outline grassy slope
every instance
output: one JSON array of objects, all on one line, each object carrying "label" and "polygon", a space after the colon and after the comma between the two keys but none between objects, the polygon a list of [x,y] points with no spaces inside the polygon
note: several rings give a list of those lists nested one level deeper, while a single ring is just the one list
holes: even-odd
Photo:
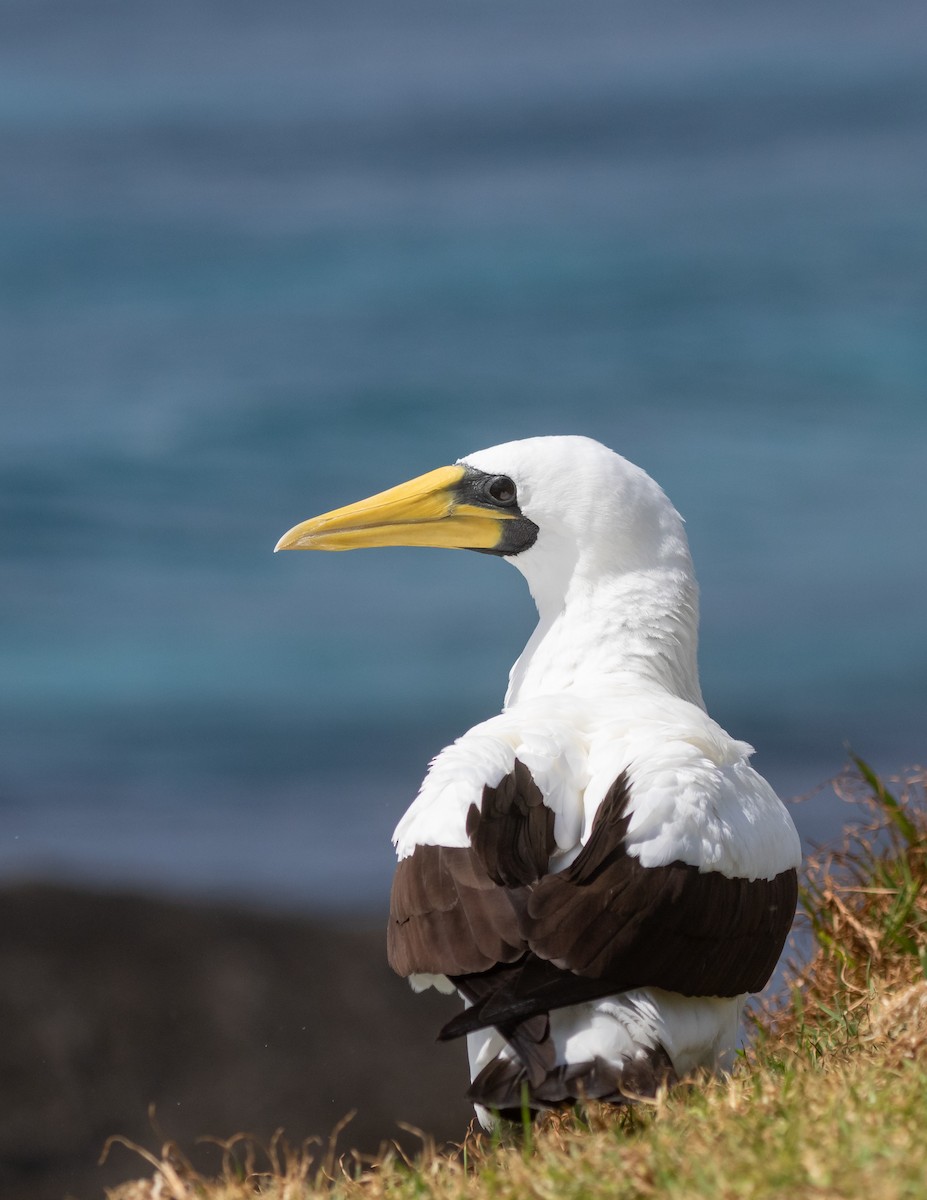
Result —
[{"label": "grassy slope", "polygon": [[642,1197],[803,1197],[878,1200],[927,1196],[927,806],[924,772],[908,774],[897,799],[859,762],[857,772],[840,783],[863,822],[839,849],[823,853],[807,864],[802,903],[815,943],[809,964],[792,972],[790,996],[755,1013],[756,1035],[752,1049],[729,1081],[694,1081],[657,1102],[620,1111],[601,1106],[547,1118],[537,1126],[495,1140],[474,1134],[456,1156],[426,1150],[412,1165],[389,1153],[371,1168],[310,1146],[290,1153],[281,1145],[264,1152],[241,1140],[229,1148],[225,1170],[217,1181],[196,1176],[172,1147],[148,1157],[154,1177],[128,1183],[108,1194],[112,1200],[249,1200],[305,1200],[316,1196],[406,1200],[414,1197],[585,1200]]}]

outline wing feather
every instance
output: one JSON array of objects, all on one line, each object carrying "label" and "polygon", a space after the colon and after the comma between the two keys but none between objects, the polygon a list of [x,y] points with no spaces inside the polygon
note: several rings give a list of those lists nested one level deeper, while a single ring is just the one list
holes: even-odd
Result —
[{"label": "wing feather", "polygon": [[797,896],[796,871],[787,869],[771,879],[738,879],[681,862],[646,868],[627,850],[626,837],[630,815],[630,784],[627,772],[621,772],[598,808],[588,840],[569,867],[548,875],[549,858],[556,850],[553,815],[527,768],[516,759],[513,770],[495,787],[484,787],[481,806],[471,805],[466,822],[469,847],[420,845],[399,863],[393,885],[389,931],[389,961],[398,973],[448,975],[473,1006],[447,1024],[441,1036],[452,1037],[493,1024],[507,1037],[520,1037],[520,1023],[557,1008],[639,987],[657,987],[689,996],[733,996],[763,988],[776,964],[793,917]]},{"label": "wing feather", "polygon": [[560,873],[544,877],[531,892],[526,909],[526,937],[532,953],[586,978],[613,978],[617,990],[650,985],[689,995],[731,996],[762,989],[778,959],[794,913],[797,896],[796,872],[788,869],[771,879],[737,879],[677,861],[661,867],[645,867],[625,849],[630,794],[627,774],[623,772],[601,804],[589,840],[573,864]]},{"label": "wing feather", "polygon": [[513,770],[495,787],[484,786],[480,808],[472,804],[466,821],[470,847],[420,846],[399,862],[393,883],[388,932],[388,959],[398,974],[441,974],[459,976],[487,970],[499,963],[509,963],[523,955],[527,947],[522,928],[527,886],[546,872],[554,849],[554,813],[544,805],[542,796],[528,769],[516,758]]}]

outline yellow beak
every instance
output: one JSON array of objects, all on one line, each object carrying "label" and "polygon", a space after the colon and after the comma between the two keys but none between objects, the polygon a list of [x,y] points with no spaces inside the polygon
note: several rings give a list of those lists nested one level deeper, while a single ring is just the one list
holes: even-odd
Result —
[{"label": "yellow beak", "polygon": [[369,498],[300,523],[284,534],[274,551],[294,549],[347,550],[365,547],[398,546],[419,546],[494,550],[502,540],[504,523],[515,518],[518,514],[480,506],[467,501],[457,490],[466,473],[465,467],[458,465],[440,468]]}]

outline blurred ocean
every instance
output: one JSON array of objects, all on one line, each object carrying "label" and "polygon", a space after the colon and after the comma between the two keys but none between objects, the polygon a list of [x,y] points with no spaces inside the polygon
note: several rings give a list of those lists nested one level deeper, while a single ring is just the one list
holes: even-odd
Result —
[{"label": "blurred ocean", "polygon": [[[758,748],[756,762],[785,796],[808,791],[840,769],[849,744],[885,772],[927,758],[927,10],[921,2],[790,1],[759,7],[718,0],[445,0],[0,0],[0,737],[0,874],[226,895],[292,907],[382,908],[393,863],[388,837],[434,752],[501,703],[508,668],[531,630],[534,611],[518,574],[486,556],[412,549],[272,557],[275,539],[294,522],[505,439],[577,431],[605,441],[653,473],[686,517],[702,588],[702,682],[711,714]],[[796,809],[806,836],[833,835],[845,813],[822,796]]]}]

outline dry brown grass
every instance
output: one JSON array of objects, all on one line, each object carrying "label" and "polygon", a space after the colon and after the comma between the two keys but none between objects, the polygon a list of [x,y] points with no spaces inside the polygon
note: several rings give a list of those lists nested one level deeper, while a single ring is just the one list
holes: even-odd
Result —
[{"label": "dry brown grass", "polygon": [[861,760],[857,760],[832,783],[837,794],[848,806],[849,822],[839,847],[824,847],[807,858],[803,868],[797,926],[809,932],[813,952],[805,962],[792,965],[787,975],[788,991],[767,1001],[756,1013],[757,1026],[780,1040],[801,1045],[809,1036],[820,1041],[821,1052],[834,1052],[844,1040],[850,1045],[864,1028],[874,1035],[873,1018],[880,1006],[896,1004],[898,996],[917,994],[927,974],[927,770],[918,766],[885,783]]},{"label": "dry brown grass", "polygon": [[854,820],[841,846],[816,853],[806,864],[800,901],[814,949],[807,961],[791,970],[788,993],[756,1013],[756,1042],[731,1080],[694,1081],[651,1103],[619,1111],[603,1105],[546,1117],[536,1125],[495,1139],[474,1132],[454,1153],[425,1144],[416,1162],[407,1162],[395,1148],[385,1148],[376,1164],[336,1156],[333,1142],[288,1149],[281,1137],[263,1151],[245,1137],[223,1144],[224,1167],[212,1181],[197,1174],[174,1146],[155,1154],[140,1150],[154,1172],[151,1178],[130,1182],[109,1193],[110,1200],[336,1200],[488,1200],[630,1200],[641,1197],[771,1200],[782,1197],[816,1200],[918,1200],[927,1194],[927,899],[927,771],[915,769],[886,786],[860,761],[835,783]]}]

